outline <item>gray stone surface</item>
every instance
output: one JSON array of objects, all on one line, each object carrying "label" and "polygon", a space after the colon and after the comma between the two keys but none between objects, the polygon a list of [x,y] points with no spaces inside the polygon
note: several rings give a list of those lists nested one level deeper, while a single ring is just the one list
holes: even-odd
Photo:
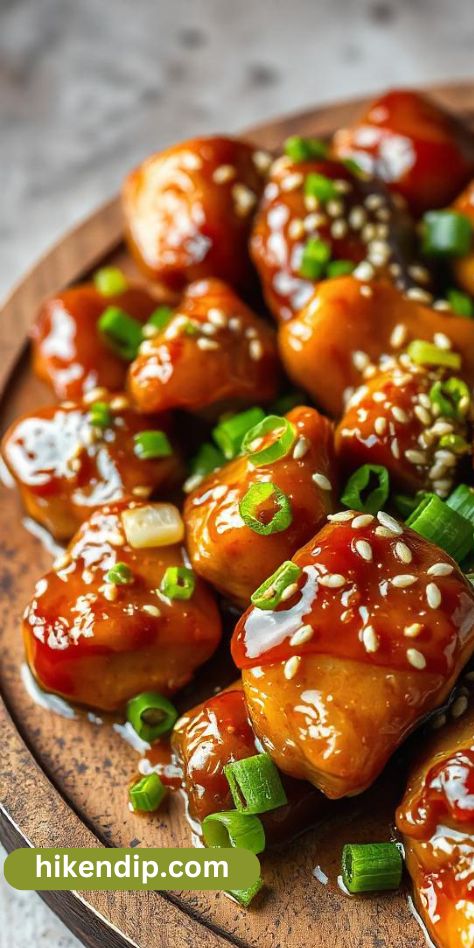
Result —
[{"label": "gray stone surface", "polygon": [[[0,0],[0,296],[4,293],[45,248],[70,225],[116,191],[125,171],[151,150],[188,135],[215,130],[232,131],[262,119],[340,97],[373,91],[391,84],[413,84],[473,77],[474,20],[472,0],[252,0],[24,0]],[[73,948],[77,943],[34,895],[12,892],[3,881],[0,886],[0,948]]]}]

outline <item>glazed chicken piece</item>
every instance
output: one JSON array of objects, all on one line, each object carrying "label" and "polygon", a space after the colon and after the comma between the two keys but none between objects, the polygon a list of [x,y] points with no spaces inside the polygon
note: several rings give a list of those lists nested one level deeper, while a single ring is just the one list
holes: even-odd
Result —
[{"label": "glazed chicken piece", "polygon": [[362,168],[384,180],[392,190],[404,197],[415,214],[437,207],[442,207],[451,201],[469,179],[474,169],[474,137],[469,128],[435,102],[416,92],[409,90],[392,90],[373,102],[355,124],[347,129],[341,129],[334,136],[333,150],[338,159],[354,159]]},{"label": "glazed chicken piece", "polygon": [[189,140],[149,157],[125,179],[123,190],[123,204],[129,246],[139,266],[148,276],[180,292],[186,283],[213,275],[227,281],[239,290],[254,283],[247,245],[252,218],[271,159],[268,154],[242,141],[221,136]]},{"label": "glazed chicken piece", "polygon": [[374,781],[393,752],[425,715],[444,702],[461,670],[474,650],[474,591],[454,562],[445,553],[383,512],[375,517],[346,510],[331,517],[331,522],[293,557],[287,594],[281,573],[269,599],[254,593],[253,605],[238,622],[232,641],[232,655],[240,669],[250,718],[257,736],[282,772],[310,781],[332,799],[360,793]]},{"label": "glazed chicken piece", "polygon": [[382,354],[397,355],[414,340],[425,340],[436,344],[436,337],[462,356],[462,363],[458,374],[472,387],[474,383],[474,321],[432,309],[414,299],[408,299],[394,287],[384,282],[365,282],[351,276],[320,283],[308,305],[293,319],[279,328],[279,345],[284,367],[295,384],[307,391],[318,405],[332,416],[341,416],[347,399],[379,362]]},{"label": "glazed chicken piece", "polygon": [[[31,669],[41,687],[80,704],[106,711],[120,709],[128,699],[143,691],[152,690],[170,696],[189,681],[197,668],[213,654],[221,637],[221,621],[212,593],[187,567],[187,555],[181,543],[184,529],[177,509],[168,504],[136,505],[107,505],[100,508],[84,523],[55,567],[37,583],[35,594],[24,615],[23,630],[27,659]],[[170,583],[176,568],[186,571],[186,597]]]},{"label": "glazed chicken piece", "polygon": [[[415,903],[430,936],[439,948],[467,948],[474,943],[474,705],[471,700],[470,706],[463,716],[455,719],[434,734],[427,746],[423,745],[422,756],[412,771],[406,793],[397,813],[397,825],[403,836],[407,868],[413,880]],[[467,698],[460,696],[454,704],[453,709],[464,707]]]},{"label": "glazed chicken piece", "polygon": [[[332,425],[313,408],[300,407],[292,410],[283,419],[273,415],[272,429],[249,445],[249,451],[231,461],[205,479],[186,499],[184,513],[190,559],[196,572],[234,601],[245,607],[254,589],[284,560],[291,556],[319,527],[337,503],[337,476],[334,463]],[[286,443],[274,461],[259,458],[257,454],[273,447],[278,441]]]},{"label": "glazed chicken piece", "polygon": [[3,458],[18,487],[27,513],[44,526],[58,539],[69,539],[84,520],[102,504],[129,498],[147,498],[158,489],[165,491],[178,483],[184,469],[178,452],[169,440],[170,419],[164,416],[144,417],[133,411],[126,395],[102,395],[100,400],[94,400],[93,392],[80,401],[41,408],[16,420],[4,436],[1,448]]},{"label": "glazed chicken piece", "polygon": [[197,282],[188,287],[179,306],[165,327],[142,344],[138,356],[130,367],[129,378],[130,391],[139,409],[144,412],[156,412],[171,408],[180,408],[192,411],[223,404],[244,405],[270,401],[276,396],[279,378],[279,372],[275,338],[272,328],[250,310],[228,286],[219,280],[211,279]]},{"label": "glazed chicken piece", "polygon": [[397,206],[383,184],[363,179],[354,174],[342,163],[327,160],[294,162],[284,155],[274,163],[259,211],[256,216],[251,241],[251,253],[259,274],[268,306],[278,320],[288,320],[308,302],[317,283],[326,276],[334,276],[349,272],[364,260],[374,273],[396,280],[402,287],[413,284],[410,272],[422,280],[424,288],[430,284],[430,275],[426,268],[414,265],[414,230],[408,215]]},{"label": "glazed chicken piece", "polygon": [[143,288],[131,287],[113,295],[103,295],[92,283],[77,286],[45,301],[32,328],[33,369],[39,377],[50,385],[59,399],[77,399],[87,392],[99,386],[115,391],[123,390],[126,376],[127,363],[114,352],[98,330],[98,322],[104,311],[111,307],[117,307],[144,324],[157,307],[157,302]]},{"label": "glazed chicken piece", "polygon": [[[172,745],[183,772],[182,784],[187,797],[190,818],[201,823],[207,815],[235,808],[224,768],[227,764],[259,753],[260,749],[249,720],[241,684],[239,680],[228,689],[209,699],[186,713],[176,724],[172,736]],[[312,825],[323,815],[326,799],[310,784],[282,775],[282,780],[288,802],[285,806],[259,815],[264,825],[266,839],[269,845],[291,839]]]},{"label": "glazed chicken piece", "polygon": [[377,372],[355,391],[336,430],[336,452],[342,468],[348,476],[363,463],[382,465],[389,470],[392,487],[412,493],[422,490],[434,492],[445,498],[453,489],[461,460],[471,451],[468,421],[472,410],[470,390],[463,381],[445,370],[415,364],[408,356],[403,355],[399,360],[387,359],[388,367]]},{"label": "glazed chicken piece", "polygon": [[[455,259],[452,262],[453,271],[456,281],[463,290],[474,296],[474,239],[472,239],[470,252],[466,255]],[[474,233],[474,179],[459,196],[454,203],[453,207],[455,211],[459,212],[469,219]]]}]

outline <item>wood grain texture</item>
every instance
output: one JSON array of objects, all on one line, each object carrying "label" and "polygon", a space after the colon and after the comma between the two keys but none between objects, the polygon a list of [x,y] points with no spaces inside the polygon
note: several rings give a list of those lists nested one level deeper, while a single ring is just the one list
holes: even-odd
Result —
[{"label": "wood grain texture", "polygon": [[[396,766],[366,795],[334,809],[334,816],[287,848],[264,855],[263,870],[267,886],[253,909],[245,912],[220,893],[46,893],[48,902],[61,918],[90,947],[136,945],[140,948],[223,948],[226,944],[272,948],[285,944],[291,948],[339,946],[349,948],[421,948],[425,940],[408,910],[404,892],[350,901],[336,885],[343,842],[388,837],[400,786]],[[126,786],[136,771],[137,756],[106,719],[99,727],[80,712],[71,721],[38,707],[24,689],[19,675],[23,656],[18,620],[38,577],[51,566],[51,553],[25,526],[16,493],[0,487],[0,683],[4,702],[0,711],[0,739],[2,750],[2,784],[1,839],[8,849],[20,846],[189,846],[190,833],[180,796],[175,795],[155,817],[141,818],[128,812]],[[89,270],[108,258],[118,261],[132,274],[135,270],[121,243],[121,220],[118,201],[114,199],[68,235],[45,256],[12,293],[1,311],[0,418],[2,429],[21,412],[52,400],[48,390],[29,373],[27,334],[41,298],[85,276]],[[277,146],[290,133],[326,134],[352,117],[363,103],[359,101],[328,107],[250,130],[246,135],[265,147]],[[191,706],[232,675],[221,653],[198,675],[199,681],[180,696],[181,709]],[[465,84],[433,90],[439,100],[468,117],[474,116],[474,86]],[[311,875],[316,864],[330,877],[325,887]]]}]

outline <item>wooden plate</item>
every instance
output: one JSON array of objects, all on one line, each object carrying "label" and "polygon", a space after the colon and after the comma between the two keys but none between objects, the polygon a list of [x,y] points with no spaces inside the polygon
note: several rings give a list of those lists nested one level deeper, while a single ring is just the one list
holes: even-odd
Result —
[{"label": "wooden plate", "polygon": [[[281,944],[291,948],[340,946],[346,948],[419,948],[425,940],[408,908],[406,892],[350,901],[339,889],[336,881],[343,842],[387,837],[400,790],[389,776],[364,796],[284,850],[265,855],[263,869],[268,886],[254,909],[246,912],[221,893],[46,893],[47,901],[63,920],[87,945],[190,948],[232,945],[274,948]],[[3,804],[0,825],[2,842],[10,849],[21,846],[189,846],[192,840],[179,795],[156,818],[140,818],[127,811],[126,785],[136,771],[137,754],[113,729],[110,721],[99,726],[80,714],[70,720],[40,707],[25,688],[21,675],[23,655],[18,622],[38,577],[51,566],[51,554],[43,540],[25,528],[24,516],[15,491],[0,487],[1,688],[5,704],[0,710]],[[51,401],[51,394],[30,374],[26,336],[41,298],[87,275],[90,269],[112,258],[134,271],[121,243],[122,225],[118,199],[114,199],[63,238],[20,283],[2,308],[0,328],[0,407],[2,428],[21,412]],[[364,104],[358,101],[318,109],[250,130],[249,137],[267,148],[277,145],[290,133],[326,134],[351,119]],[[437,99],[470,119],[474,119],[474,85],[461,84],[432,90]],[[221,668],[217,659],[182,698],[181,707],[189,707],[211,692]],[[318,865],[330,879],[325,886],[311,872]]]}]

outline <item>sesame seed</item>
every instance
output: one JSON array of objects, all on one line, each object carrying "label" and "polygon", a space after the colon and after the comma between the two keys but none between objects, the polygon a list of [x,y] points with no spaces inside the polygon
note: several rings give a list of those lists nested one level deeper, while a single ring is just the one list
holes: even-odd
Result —
[{"label": "sesame seed", "polygon": [[306,232],[310,232],[313,231],[327,223],[327,219],[324,214],[313,212],[304,217],[304,227]]},{"label": "sesame seed", "polygon": [[393,348],[399,348],[403,346],[406,340],[407,334],[407,327],[403,324],[397,324],[392,331],[390,338],[390,343]]},{"label": "sesame seed", "polygon": [[352,362],[354,366],[357,370],[362,371],[369,365],[370,359],[367,353],[361,350],[356,350],[351,354]]},{"label": "sesame seed", "polygon": [[402,541],[398,541],[395,546],[395,554],[400,561],[406,564],[412,562],[412,553],[408,546]]},{"label": "sesame seed", "polygon": [[110,408],[114,411],[119,411],[126,410],[130,407],[130,403],[128,398],[124,395],[118,395],[113,398],[110,402]]},{"label": "sesame seed", "polygon": [[396,534],[399,535],[403,533],[403,529],[401,525],[390,515],[383,511],[379,511],[377,514],[377,518],[382,526],[384,526]]},{"label": "sesame seed", "polygon": [[421,405],[416,405],[414,408],[414,414],[422,424],[427,425],[431,425],[432,417],[430,413],[426,408]]},{"label": "sesame seed", "polygon": [[261,149],[258,149],[252,153],[252,160],[257,170],[263,174],[267,173],[272,163],[272,158],[271,154]]},{"label": "sesame seed", "polygon": [[363,207],[359,206],[354,206],[351,210],[348,217],[350,227],[355,230],[360,230],[366,222],[367,216],[365,211]]},{"label": "sesame seed", "polygon": [[417,637],[421,631],[423,627],[421,623],[416,622],[411,624],[404,627],[404,636],[411,638]]},{"label": "sesame seed", "polygon": [[405,424],[409,422],[409,418],[406,412],[399,406],[396,405],[392,407],[391,412],[396,421],[401,422],[399,423]]},{"label": "sesame seed", "polygon": [[341,194],[347,194],[352,190],[352,186],[350,182],[343,179],[335,179],[333,183],[336,190]]},{"label": "sesame seed", "polygon": [[336,199],[332,199],[327,202],[325,207],[327,214],[331,217],[340,217],[343,213],[344,207],[341,201]]},{"label": "sesame seed", "polygon": [[431,400],[427,394],[422,392],[423,393],[419,393],[418,398],[419,403],[424,407],[428,409],[430,409],[432,405],[432,404]]},{"label": "sesame seed", "polygon": [[385,397],[386,399],[385,393],[380,391],[377,391],[373,393],[372,398],[376,403],[380,403],[385,402]]},{"label": "sesame seed", "polygon": [[375,238],[377,233],[376,226],[372,223],[366,223],[362,229],[361,235],[363,242],[367,244]]},{"label": "sesame seed", "polygon": [[374,277],[374,269],[372,265],[367,261],[362,261],[354,270],[352,276],[361,281],[371,281]]},{"label": "sesame seed", "polygon": [[352,520],[356,516],[354,512],[350,510],[345,511],[341,511],[337,513],[328,515],[327,519],[331,522],[339,523],[346,522]]},{"label": "sesame seed", "polygon": [[346,584],[347,581],[345,577],[340,574],[328,574],[326,575],[319,576],[318,580],[319,584],[324,587],[331,588],[339,588]]},{"label": "sesame seed", "polygon": [[417,450],[411,449],[407,449],[404,453],[407,460],[411,463],[417,465],[424,465],[426,462],[426,455],[422,452]]},{"label": "sesame seed", "polygon": [[108,601],[112,602],[116,601],[118,594],[118,589],[116,585],[111,583],[107,583],[102,586],[100,591],[103,593],[104,598]]},{"label": "sesame seed", "polygon": [[408,648],[406,654],[409,663],[415,668],[421,670],[426,667],[426,660],[423,654],[417,650],[412,648]]},{"label": "sesame seed", "polygon": [[434,344],[439,348],[443,350],[450,350],[452,347],[452,343],[448,336],[444,333],[440,332],[436,332],[433,337]]},{"label": "sesame seed", "polygon": [[418,287],[414,287],[407,290],[406,293],[407,298],[415,301],[427,304],[431,303],[433,298],[431,294],[424,290]]},{"label": "sesame seed", "polygon": [[330,230],[331,236],[336,239],[341,239],[346,236],[347,232],[347,224],[344,219],[340,218],[334,221],[331,225]]},{"label": "sesame seed", "polygon": [[255,193],[252,191],[245,185],[238,183],[232,186],[232,195],[234,202],[236,212],[238,216],[245,217],[253,208],[257,199]]},{"label": "sesame seed", "polygon": [[216,326],[209,322],[201,323],[201,331],[207,336],[212,336],[216,334],[217,330]]},{"label": "sesame seed", "polygon": [[362,636],[362,640],[365,649],[368,653],[372,653],[377,651],[379,647],[379,640],[372,625],[368,625],[363,629]]},{"label": "sesame seed", "polygon": [[456,719],[464,714],[468,707],[469,703],[468,699],[466,695],[461,695],[456,698],[452,705],[450,709],[451,716]]},{"label": "sesame seed", "polygon": [[286,176],[281,182],[281,190],[287,192],[293,191],[300,187],[303,183],[303,175],[299,172],[293,172]]},{"label": "sesame seed", "polygon": [[301,660],[300,656],[293,656],[287,660],[284,666],[284,676],[287,680],[291,680],[296,674]]},{"label": "sesame seed", "polygon": [[132,490],[133,495],[138,497],[147,499],[150,496],[152,488],[148,486],[144,485],[136,485]]},{"label": "sesame seed", "polygon": [[447,311],[451,308],[449,303],[448,301],[443,299],[438,299],[440,300],[436,300],[433,304],[433,309],[437,310],[438,311]]},{"label": "sesame seed", "polygon": [[438,562],[429,567],[427,571],[427,575],[443,576],[452,575],[454,568],[451,564],[443,562]]},{"label": "sesame seed", "polygon": [[290,646],[297,646],[305,643],[311,639],[313,635],[314,631],[311,625],[307,624],[308,625],[304,625],[295,632],[290,639]]},{"label": "sesame seed", "polygon": [[392,584],[397,588],[406,588],[411,586],[417,581],[417,577],[411,574],[397,574],[392,579]]},{"label": "sesame seed", "polygon": [[225,183],[236,178],[236,171],[235,167],[229,164],[224,164],[217,167],[214,171],[212,177],[214,182],[218,184]]},{"label": "sesame seed", "polygon": [[374,426],[375,433],[381,436],[386,432],[387,426],[387,419],[383,416],[379,416],[375,419]]},{"label": "sesame seed", "polygon": [[443,711],[434,716],[431,720],[431,726],[433,730],[437,730],[444,726],[447,720],[446,715]]},{"label": "sesame seed", "polygon": [[439,588],[436,584],[431,582],[427,585],[426,590],[426,597],[429,607],[433,609],[437,609],[441,604],[442,598],[441,593]]},{"label": "sesame seed", "polygon": [[141,611],[151,616],[155,617],[159,617],[161,614],[160,609],[156,606],[152,604],[146,604],[141,607]]},{"label": "sesame seed", "polygon": [[371,514],[362,514],[355,517],[354,518],[351,525],[353,529],[359,529],[369,525],[374,519],[374,516]]},{"label": "sesame seed", "polygon": [[205,476],[201,474],[195,474],[186,479],[183,485],[183,489],[185,493],[190,493],[196,488],[200,486]]},{"label": "sesame seed", "polygon": [[281,601],[286,601],[292,597],[297,591],[298,587],[296,582],[287,586],[282,592],[280,597]]},{"label": "sesame seed", "polygon": [[[365,297],[370,297],[373,295],[373,291],[371,287],[367,285],[362,285],[360,289],[360,294]],[[372,374],[375,374],[375,367],[371,367],[373,368],[373,370]]]},{"label": "sesame seed", "polygon": [[375,530],[376,536],[389,539],[393,539],[396,534],[391,530],[387,528],[382,526],[378,526]]},{"label": "sesame seed", "polygon": [[411,277],[418,282],[425,283],[429,282],[430,278],[430,274],[426,268],[418,264],[414,264],[408,267],[408,272]]},{"label": "sesame seed", "polygon": [[323,474],[317,472],[312,475],[312,479],[314,482],[320,489],[328,491],[332,490],[332,485],[328,478]]},{"label": "sesame seed", "polygon": [[209,350],[215,350],[219,348],[219,344],[214,340],[206,338],[199,338],[196,343],[197,347],[204,351]]},{"label": "sesame seed", "polygon": [[249,345],[249,350],[250,358],[254,361],[258,361],[262,358],[263,354],[263,346],[260,340],[256,339],[252,339]]},{"label": "sesame seed", "polygon": [[123,546],[125,542],[124,536],[118,531],[112,531],[107,534],[105,538],[104,538],[106,542],[113,546]]},{"label": "sesame seed", "polygon": [[392,442],[391,443],[391,452],[393,456],[397,459],[401,458],[400,457],[400,450],[398,440],[397,438],[393,438]]},{"label": "sesame seed", "polygon": [[291,220],[288,227],[288,234],[291,239],[297,240],[303,237],[305,231],[303,219],[296,218]]},{"label": "sesame seed", "polygon": [[354,545],[356,552],[367,562],[371,562],[373,558],[373,553],[372,548],[369,542],[365,540],[361,539],[356,541]]},{"label": "sesame seed", "polygon": [[76,457],[73,457],[69,462],[69,466],[72,471],[76,473],[80,471],[81,467],[81,462],[80,458]]},{"label": "sesame seed", "polygon": [[303,458],[307,453],[310,447],[310,443],[308,439],[304,437],[300,437],[297,441],[294,448],[292,457],[296,460]]},{"label": "sesame seed", "polygon": [[446,473],[446,466],[443,462],[439,461],[438,463],[433,464],[429,471],[428,475],[430,480],[437,481],[444,477]]},{"label": "sesame seed", "polygon": [[376,193],[372,193],[365,198],[364,203],[367,209],[372,210],[376,210],[380,208],[383,204],[383,200],[382,196]]},{"label": "sesame seed", "polygon": [[88,405],[98,400],[102,400],[108,396],[108,390],[104,387],[96,387],[84,394],[83,398],[83,402]]},{"label": "sesame seed", "polygon": [[211,307],[208,311],[207,318],[212,325],[218,328],[222,328],[227,326],[228,321],[227,317],[225,313],[222,309],[215,307]]}]

